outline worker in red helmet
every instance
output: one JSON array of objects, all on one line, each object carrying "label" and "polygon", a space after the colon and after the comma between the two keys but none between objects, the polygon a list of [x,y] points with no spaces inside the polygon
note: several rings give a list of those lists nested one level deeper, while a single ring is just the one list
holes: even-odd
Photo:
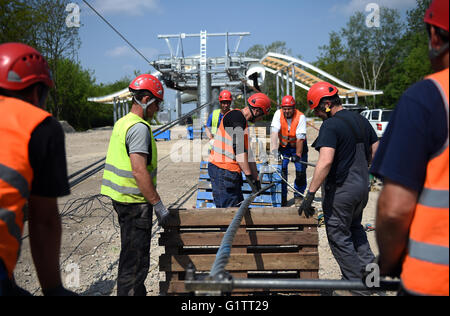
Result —
[{"label": "worker in red helmet", "polygon": [[209,140],[212,142],[223,117],[226,114],[230,111],[232,100],[232,96],[231,92],[227,90],[222,90],[219,95],[219,100],[220,108],[213,111],[210,115],[208,119],[207,123],[205,127],[205,131]]},{"label": "worker in red helmet", "polygon": [[[367,239],[366,233],[361,223],[363,211],[368,201],[369,191],[369,177],[368,166],[378,146],[378,139],[376,134],[367,119],[357,113],[344,109],[336,87],[328,82],[319,82],[311,87],[307,95],[307,101],[314,114],[322,118],[323,122],[318,137],[312,146],[319,152],[319,158],[308,191],[299,209],[300,214],[304,213],[308,216],[312,216],[314,212],[312,205],[316,192],[322,187],[322,204],[328,241],[333,254],[340,267],[343,280],[360,280],[367,265],[373,262],[374,256]],[[364,292],[356,292],[353,294],[368,294]]]},{"label": "worker in red helmet", "polygon": [[271,100],[264,93],[257,93],[249,97],[247,107],[241,110],[237,109],[229,111],[223,118],[214,139],[209,159],[208,172],[211,180],[213,196],[216,207],[221,208],[232,207],[243,201],[242,186],[242,171],[245,175],[246,180],[254,193],[258,192],[261,188],[260,180],[258,174],[256,163],[249,145],[248,136],[248,122],[254,122],[261,119],[270,112]]},{"label": "worker in red helmet", "polygon": [[[292,96],[288,95],[282,98],[281,108],[275,112],[271,125],[271,147],[273,155],[277,157],[278,154],[283,157],[282,164],[282,176],[287,181],[288,179],[288,167],[290,159],[295,163],[296,175],[294,186],[296,191],[294,194],[295,205],[299,207],[301,203],[303,194],[307,185],[306,169],[307,165],[301,162],[307,162],[308,158],[308,150],[306,138],[306,116],[296,108],[296,101]],[[283,181],[282,186],[282,206],[287,206],[287,183]]]},{"label": "worker in red helmet", "polygon": [[383,179],[384,185],[378,199],[376,222],[376,237],[380,253],[378,262],[381,275],[401,277],[401,288],[398,295],[416,295],[449,296],[449,100],[449,0],[433,0],[425,14],[424,23],[429,35],[429,57],[434,73],[407,89],[400,99],[393,113],[387,129],[382,139],[370,172]]},{"label": "worker in red helmet", "polygon": [[109,145],[106,160],[101,189],[101,193],[111,198],[114,208],[118,215],[121,232],[121,243],[122,247],[120,255],[117,285],[117,296],[146,296],[146,289],[144,283],[149,270],[152,215],[154,209],[159,225],[165,225],[169,217],[169,213],[156,189],[157,183],[157,149],[149,121],[160,109],[160,105],[164,97],[164,90],[160,81],[152,75],[144,74],[135,78],[128,87],[133,98],[131,110],[127,115],[117,121],[114,126]]},{"label": "worker in red helmet", "polygon": [[28,204],[28,210],[30,246],[38,278],[44,295],[76,295],[62,287],[59,262],[61,238],[61,222],[56,198],[70,194],[67,173],[64,132],[58,121],[45,110],[48,92],[54,85],[47,62],[39,52],[30,46],[19,43],[0,43],[0,296],[32,295],[25,290],[20,288],[15,284],[13,274],[20,252],[25,215],[24,210]]}]

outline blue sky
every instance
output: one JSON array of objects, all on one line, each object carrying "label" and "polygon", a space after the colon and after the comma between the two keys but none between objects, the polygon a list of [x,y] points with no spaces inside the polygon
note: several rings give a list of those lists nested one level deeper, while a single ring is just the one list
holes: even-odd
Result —
[{"label": "blue sky", "polygon": [[[306,62],[314,62],[319,54],[318,46],[328,43],[330,31],[339,31],[355,11],[365,11],[366,4],[373,3],[398,9],[402,15],[416,6],[416,0],[322,0],[318,1],[294,0],[229,0],[223,1],[209,0],[88,0],[98,11],[150,60],[157,59],[159,55],[169,53],[165,41],[157,38],[157,34],[198,33],[203,29],[211,33],[234,32],[250,32],[251,36],[244,38],[239,51],[245,51],[254,44],[267,45],[277,40],[284,41],[296,57],[299,53]],[[109,83],[126,76],[132,76],[134,71],[145,72],[154,69],[146,63],[144,59],[129,48],[127,44],[80,0],[74,0],[80,7],[80,34],[82,45],[79,54],[79,59],[83,67],[94,71],[97,82]],[[225,50],[224,39],[214,38],[208,41],[208,56],[222,56]],[[185,39],[185,55],[199,54],[199,39]],[[235,47],[234,39],[230,39],[230,46]]]}]

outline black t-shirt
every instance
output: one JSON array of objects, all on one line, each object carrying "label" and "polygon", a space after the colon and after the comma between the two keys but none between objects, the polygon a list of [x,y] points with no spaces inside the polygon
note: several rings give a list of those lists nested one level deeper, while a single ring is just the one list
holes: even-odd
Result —
[{"label": "black t-shirt", "polygon": [[237,110],[233,110],[226,114],[223,119],[224,128],[229,134],[233,139],[233,148],[236,155],[238,155],[246,152],[244,144],[244,133],[247,126],[247,121],[245,117],[241,111]]},{"label": "black t-shirt", "polygon": [[[366,148],[370,151],[371,145],[378,141],[377,135],[368,121],[364,117],[357,113],[345,110],[341,110],[332,117],[324,121],[320,130],[318,137],[312,146],[319,151],[323,147],[328,147],[336,149],[332,166],[328,175],[327,180],[340,185],[345,181],[349,170],[354,161],[356,149],[357,139],[354,134],[357,133],[364,141]],[[349,126],[350,123],[354,130]]]},{"label": "black t-shirt", "polygon": [[32,133],[29,145],[29,161],[34,173],[31,192],[31,195],[35,195],[49,198],[65,196],[70,194],[70,190],[68,181],[65,148],[65,143],[64,132],[59,122],[53,117],[48,117],[42,123],[38,125]]}]

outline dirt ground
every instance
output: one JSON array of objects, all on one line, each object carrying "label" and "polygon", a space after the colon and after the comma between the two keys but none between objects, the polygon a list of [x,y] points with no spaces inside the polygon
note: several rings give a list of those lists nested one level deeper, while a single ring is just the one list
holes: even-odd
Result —
[{"label": "dirt ground", "polygon": [[[81,295],[98,296],[116,296],[116,282],[120,244],[120,231],[115,213],[109,200],[99,195],[102,173],[100,172],[74,187],[70,195],[59,199],[58,203],[62,218],[61,274],[64,285]],[[196,204],[197,186],[199,175],[199,150],[200,142],[186,140],[186,130],[183,126],[172,129],[172,141],[158,141],[158,190],[166,207],[194,208]],[[105,157],[112,128],[107,128],[99,130],[66,134],[66,150],[69,175]],[[18,284],[35,295],[42,295],[31,258],[27,226],[25,225],[21,255],[15,271],[15,277]],[[329,248],[323,225],[319,230],[319,246],[320,268],[319,275],[321,279],[341,279],[340,270]],[[148,296],[159,296],[159,281],[164,279],[164,275],[158,271],[158,259],[162,250],[158,245],[159,228],[154,222],[152,238],[150,271],[146,281]],[[379,193],[376,189],[370,193],[370,199],[364,213],[363,224],[374,224],[376,203]],[[374,253],[378,253],[373,230],[367,234]],[[318,131],[312,127],[308,127],[309,144],[316,138]],[[308,161],[315,163],[318,158],[317,152],[311,148]],[[290,163],[290,182],[293,183],[294,167]],[[183,149],[187,150],[191,159],[182,158]],[[289,203],[293,204],[293,194],[291,191],[288,196]],[[313,168],[308,168],[308,178],[312,178]],[[203,149],[207,148],[205,140]]]}]

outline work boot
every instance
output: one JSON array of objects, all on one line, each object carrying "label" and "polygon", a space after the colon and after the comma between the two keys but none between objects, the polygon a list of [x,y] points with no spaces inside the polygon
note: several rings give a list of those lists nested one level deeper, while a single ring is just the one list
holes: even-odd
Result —
[{"label": "work boot", "polygon": [[303,200],[303,197],[299,196],[297,196],[293,199],[295,199],[295,205],[296,207],[300,207]]}]

